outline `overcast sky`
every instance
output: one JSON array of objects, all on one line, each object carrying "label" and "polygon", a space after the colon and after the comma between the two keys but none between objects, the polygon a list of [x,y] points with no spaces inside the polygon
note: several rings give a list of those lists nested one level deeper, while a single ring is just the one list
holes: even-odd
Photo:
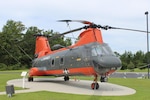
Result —
[{"label": "overcast sky", "polygon": [[[27,27],[33,26],[37,26],[40,29],[49,30],[53,29],[56,32],[64,32],[69,30],[69,27],[67,27],[66,23],[60,23],[56,21],[58,20],[65,19],[82,20],[86,20],[102,25],[108,25],[117,27],[130,28],[142,30],[146,30],[146,16],[144,13],[148,10],[150,14],[150,0],[0,0],[1,1],[0,6],[0,29],[6,24],[7,20],[11,19],[16,21],[20,21]],[[141,50],[145,52],[147,51],[146,39],[146,35],[145,33],[116,30],[102,30],[102,33],[104,42],[108,43],[112,50],[120,53],[124,53],[126,51],[132,51],[133,53],[137,51]],[[84,26],[80,23],[70,23],[70,28],[72,29]],[[80,31],[73,34],[76,38],[79,35]],[[67,35],[70,36],[74,36],[71,34]]]}]

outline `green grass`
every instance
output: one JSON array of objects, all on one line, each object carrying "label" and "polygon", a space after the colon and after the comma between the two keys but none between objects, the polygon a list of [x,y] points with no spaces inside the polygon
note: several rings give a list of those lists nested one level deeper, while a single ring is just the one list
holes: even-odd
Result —
[{"label": "green grass", "polygon": [[130,69],[124,70],[120,70],[117,72],[147,72],[148,71],[147,67],[146,69],[142,69],[142,70],[137,68],[135,69],[133,70],[135,71],[128,70]]},{"label": "green grass", "polygon": [[[12,73],[9,71],[5,73],[4,73],[0,71],[0,92],[5,91],[5,86],[7,85],[7,81],[13,79],[21,78],[20,74],[22,73],[20,72],[16,73]],[[22,88],[16,87],[14,88],[16,89],[20,89]]]},{"label": "green grass", "polygon": [[[109,82],[122,85],[125,86],[135,89],[137,91],[136,94],[124,96],[99,96],[89,95],[91,96],[85,95],[79,95],[71,94],[59,93],[44,91],[29,93],[14,94],[12,98],[9,98],[5,95],[0,95],[0,100],[149,100],[150,98],[150,94],[149,96],[150,90],[150,80],[148,79],[129,79],[115,78],[111,78],[110,77]],[[14,73],[16,74],[0,74],[0,90],[5,90],[6,81],[11,79],[20,78],[21,78],[19,73]],[[84,79],[92,79],[92,77],[79,77],[77,78]]]}]

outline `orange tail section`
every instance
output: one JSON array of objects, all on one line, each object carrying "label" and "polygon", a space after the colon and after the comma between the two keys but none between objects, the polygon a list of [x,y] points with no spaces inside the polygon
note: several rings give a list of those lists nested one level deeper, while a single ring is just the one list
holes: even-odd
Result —
[{"label": "orange tail section", "polygon": [[35,56],[38,58],[43,56],[51,52],[52,52],[47,38],[43,36],[37,36],[36,39],[36,43],[35,52]]}]

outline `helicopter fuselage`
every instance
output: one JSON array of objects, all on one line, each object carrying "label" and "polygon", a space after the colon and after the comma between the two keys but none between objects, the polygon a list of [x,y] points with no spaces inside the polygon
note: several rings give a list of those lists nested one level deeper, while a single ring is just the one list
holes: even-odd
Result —
[{"label": "helicopter fuselage", "polygon": [[70,47],[64,50],[64,47],[61,51],[61,49],[57,51],[52,54],[49,54],[43,57],[37,58],[33,61],[33,63],[32,67],[30,71],[30,76],[41,76],[48,75],[57,76],[72,75],[93,75],[97,74],[102,75],[106,75],[110,74],[118,69],[122,68],[121,67],[121,62],[119,58],[115,56],[115,55],[111,50],[109,46],[105,43],[99,44],[101,43],[95,42],[93,42],[91,43],[75,47],[74,48]]}]

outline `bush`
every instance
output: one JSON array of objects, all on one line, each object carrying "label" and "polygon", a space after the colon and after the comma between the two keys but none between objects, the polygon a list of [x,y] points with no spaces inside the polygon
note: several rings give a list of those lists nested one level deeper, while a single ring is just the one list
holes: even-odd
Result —
[{"label": "bush", "polygon": [[18,63],[17,64],[9,66],[8,69],[11,70],[17,70],[21,69],[21,65],[22,64]]},{"label": "bush", "polygon": [[3,63],[0,63],[0,69],[1,71],[6,70],[7,70],[7,65]]}]

